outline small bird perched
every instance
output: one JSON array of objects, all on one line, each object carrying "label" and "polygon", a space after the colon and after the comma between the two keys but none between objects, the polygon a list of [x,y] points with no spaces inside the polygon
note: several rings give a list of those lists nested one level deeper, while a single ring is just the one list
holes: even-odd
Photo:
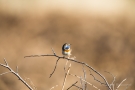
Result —
[{"label": "small bird perched", "polygon": [[71,51],[70,45],[72,44],[69,44],[65,43],[62,47],[62,53],[64,56],[68,56],[68,59],[70,57],[71,53],[72,49]]}]

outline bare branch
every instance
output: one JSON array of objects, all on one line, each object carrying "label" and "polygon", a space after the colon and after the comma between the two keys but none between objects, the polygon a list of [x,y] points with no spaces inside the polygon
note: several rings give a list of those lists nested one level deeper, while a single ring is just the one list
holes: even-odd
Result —
[{"label": "bare branch", "polygon": [[64,67],[64,71],[66,71],[66,67],[68,63],[68,61],[67,59],[65,66]]},{"label": "bare branch", "polygon": [[51,90],[58,86],[58,85],[54,86],[49,90]]},{"label": "bare branch", "polygon": [[70,70],[71,64],[70,64],[68,68],[66,73],[65,74],[64,82],[63,83],[62,90],[64,90],[65,83]]},{"label": "bare branch", "polygon": [[60,58],[58,58],[56,62],[55,67],[52,73],[51,73],[49,78],[52,76],[56,69],[57,65],[58,62]]},{"label": "bare branch", "polygon": [[105,82],[109,90],[112,90],[108,82],[104,76],[93,68],[94,67],[89,66],[87,63],[81,62],[71,58],[67,58],[63,56],[62,57],[55,54],[48,54],[50,55],[47,54],[45,55],[36,55],[24,56],[27,57],[37,57],[50,56],[56,57],[60,59],[63,59],[71,61],[84,65],[89,68],[101,77]]},{"label": "bare branch", "polygon": [[12,73],[10,70],[9,72],[5,72],[1,74],[0,75],[3,75],[8,73]]},{"label": "bare branch", "polygon": [[118,86],[117,86],[116,90],[118,90],[118,89],[122,84],[125,80],[126,81],[126,77],[125,79],[124,78]]},{"label": "bare branch", "polygon": [[101,84],[107,85],[105,84],[107,83],[104,83],[97,79],[95,77],[91,72],[90,70],[90,74],[94,79],[95,80]]},{"label": "bare branch", "polygon": [[83,90],[84,89],[76,85],[73,85],[79,89]]},{"label": "bare branch", "polygon": [[18,73],[18,66],[16,66],[16,73]]},{"label": "bare branch", "polygon": [[38,89],[37,88],[34,84],[31,79],[26,77],[25,80],[26,81],[28,81],[30,85],[31,85],[34,90]]},{"label": "bare branch", "polygon": [[4,59],[4,60],[7,66],[8,66],[8,64],[5,58]]},{"label": "bare branch", "polygon": [[105,72],[110,74],[111,76],[112,74],[113,80],[111,84],[115,84],[114,83],[116,79],[116,77],[114,75],[109,72],[105,71]]},{"label": "bare branch", "polygon": [[[23,80],[21,76],[13,70],[11,70],[13,69],[9,67],[7,62],[5,58],[4,59],[4,60],[6,64],[6,65],[0,63],[0,65],[8,69],[10,71],[8,72],[3,73],[0,75],[3,75],[8,73],[12,73],[16,76],[17,76],[19,80],[25,84],[30,90],[34,90],[24,81],[26,80]],[[18,71],[18,70],[17,69],[17,71]]]},{"label": "bare branch", "polygon": [[[86,80],[86,70],[84,69],[84,65],[81,66],[83,66],[82,70],[83,69],[84,76],[84,80]],[[83,90],[86,90],[87,86],[87,83],[85,81],[83,85]]]},{"label": "bare branch", "polygon": [[36,55],[24,56],[24,58],[29,57],[38,57],[49,56],[56,56],[52,54],[53,55],[49,55],[47,54],[45,55]]},{"label": "bare branch", "polygon": [[78,81],[77,81],[68,88],[66,89],[68,90],[73,87],[77,82],[78,84]]},{"label": "bare branch", "polygon": [[54,52],[53,48],[51,48],[54,55],[56,55],[56,53]]},{"label": "bare branch", "polygon": [[80,83],[82,88],[83,88],[83,84],[82,77],[80,77]]},{"label": "bare branch", "polygon": [[69,73],[69,75],[76,77],[80,79],[93,87],[98,90],[100,90],[100,89],[96,87],[96,86],[85,80],[79,76],[72,74]]},{"label": "bare branch", "polygon": [[116,79],[116,76],[115,76],[111,73],[107,71],[104,71],[109,74],[113,77],[113,80],[111,84],[109,85],[113,88],[111,89],[114,90],[114,83]]}]

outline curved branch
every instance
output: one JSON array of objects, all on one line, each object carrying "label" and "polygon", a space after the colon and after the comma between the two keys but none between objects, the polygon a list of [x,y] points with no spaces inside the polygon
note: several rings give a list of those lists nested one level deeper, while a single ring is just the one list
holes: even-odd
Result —
[{"label": "curved branch", "polygon": [[71,61],[84,65],[89,68],[101,77],[105,82],[109,90],[112,90],[108,82],[104,76],[97,71],[92,67],[87,64],[88,63],[81,62],[71,58],[67,58],[63,56],[60,56],[56,55],[56,54],[52,48],[53,54],[49,54],[41,55],[34,55],[26,56],[23,58],[30,57],[38,57],[51,56],[56,57],[60,59],[63,59]]},{"label": "curved branch", "polygon": [[52,76],[56,69],[57,65],[58,62],[60,58],[58,58],[58,60],[56,62],[55,67],[52,73],[51,73],[49,78]]},{"label": "curved branch", "polygon": [[72,74],[69,73],[69,75],[76,77],[80,79],[84,82],[90,85],[95,88],[95,89],[100,90],[100,89],[96,87],[96,86],[85,80],[81,77],[76,75]]},{"label": "curved branch", "polygon": [[78,81],[77,81],[68,88],[66,89],[68,90],[73,87],[77,82],[78,84]]},{"label": "curved branch", "polygon": [[126,82],[126,77],[125,79],[121,81],[121,83],[117,86],[116,90],[118,90],[118,89],[122,84],[125,80]]},{"label": "curved branch", "polygon": [[8,74],[6,73],[12,73],[16,76],[17,76],[20,81],[21,79],[21,83],[22,81],[30,90],[34,90],[27,84],[27,81],[26,83],[18,73],[18,66],[17,68],[17,72],[16,72],[11,68],[9,66],[5,58],[4,59],[4,60],[6,64],[1,64],[0,62],[0,66],[2,66],[8,69],[9,71],[10,72],[6,72],[1,74],[0,75]]},{"label": "curved branch", "polygon": [[104,83],[97,79],[96,78],[91,72],[90,70],[90,74],[94,79],[95,80],[100,83],[101,83],[102,86],[102,84],[106,85],[106,83]]}]

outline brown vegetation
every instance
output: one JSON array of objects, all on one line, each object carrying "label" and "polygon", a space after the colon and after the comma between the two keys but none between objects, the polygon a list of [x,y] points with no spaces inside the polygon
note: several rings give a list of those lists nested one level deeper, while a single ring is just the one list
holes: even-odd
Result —
[{"label": "brown vegetation", "polygon": [[[111,82],[112,77],[103,71],[108,71],[116,76],[116,86],[125,78],[127,78],[123,85],[119,90],[123,90],[127,84],[132,84],[128,88],[134,90],[135,88],[135,67],[134,69],[135,61],[135,8],[133,4],[132,6],[133,1],[125,3],[126,2],[118,2],[115,7],[115,3],[106,6],[101,4],[102,5],[98,7],[91,4],[93,2],[87,2],[80,4],[82,3],[68,2],[43,2],[38,2],[34,1],[33,4],[30,0],[29,2],[23,1],[17,2],[16,0],[12,3],[6,4],[8,3],[3,0],[0,3],[0,63],[4,63],[2,58],[6,58],[10,66],[15,70],[17,65],[19,68],[19,74],[28,82],[32,81],[37,88],[37,90],[49,90],[52,86],[59,85],[55,90],[60,90],[61,88],[64,76],[64,72],[63,68],[65,64],[65,60],[60,60],[56,71],[50,79],[49,76],[53,69],[55,64],[56,59],[51,57],[29,58],[24,59],[24,56],[28,55],[37,54],[48,54],[52,53],[50,48],[53,47],[55,51],[58,55],[62,55],[61,50],[62,45],[66,42],[72,44],[72,50],[73,48],[72,56],[74,56],[80,61],[87,63],[101,73]],[[0,76],[0,90],[27,90],[28,88],[23,85],[14,75],[10,74],[7,74]],[[73,62],[70,72],[79,75],[83,75],[82,68],[74,63]],[[94,80],[93,81],[93,77],[89,76],[90,72],[86,70],[88,81],[94,84],[99,88],[103,90],[104,86]],[[75,77],[69,77],[67,81],[65,88],[67,88],[77,80]],[[0,73],[4,72],[7,70],[0,66]]]}]

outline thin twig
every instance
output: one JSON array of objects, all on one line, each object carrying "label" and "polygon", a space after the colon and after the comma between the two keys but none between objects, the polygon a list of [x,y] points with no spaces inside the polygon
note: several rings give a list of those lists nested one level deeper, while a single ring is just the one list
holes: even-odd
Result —
[{"label": "thin twig", "polygon": [[[45,55],[36,55],[24,56],[24,58],[31,57],[42,57],[47,56],[51,56],[60,57],[53,54],[47,54]],[[65,57],[61,57],[59,58],[63,58]]]},{"label": "thin twig", "polygon": [[56,53],[54,52],[53,48],[51,48],[54,55],[56,55]]},{"label": "thin twig", "polygon": [[97,79],[95,77],[91,72],[90,70],[90,74],[94,79],[95,80],[101,84],[107,85],[105,84],[107,83],[104,83]]},{"label": "thin twig", "polygon": [[82,75],[80,78],[80,82],[82,89],[83,87]]},{"label": "thin twig", "polygon": [[5,58],[4,59],[4,60],[7,66],[8,66],[8,64]]},{"label": "thin twig", "polygon": [[16,66],[16,73],[18,73],[18,66]]},{"label": "thin twig", "polygon": [[9,72],[5,72],[1,74],[0,75],[3,75],[8,73],[12,73],[10,70]]},{"label": "thin twig", "polygon": [[29,82],[33,89],[36,90],[37,88],[34,84],[30,78],[25,78],[25,80]]},{"label": "thin twig", "polygon": [[58,85],[54,86],[49,90],[51,90],[58,86]]},{"label": "thin twig", "polygon": [[93,68],[94,67],[89,66],[87,63],[81,62],[71,58],[67,58],[63,56],[62,57],[55,54],[47,54],[45,55],[34,55],[26,56],[23,58],[30,57],[37,57],[50,56],[56,57],[60,59],[63,59],[71,61],[84,65],[89,68],[101,77],[105,82],[109,90],[112,90],[108,82],[104,76]]},{"label": "thin twig", "polygon": [[112,86],[112,90],[114,90],[114,83],[116,79],[116,76],[115,76],[111,73],[107,71],[104,71],[109,74],[113,77],[113,80],[111,84],[109,85]]},{"label": "thin twig", "polygon": [[111,76],[112,74],[113,80],[111,84],[115,84],[114,83],[116,79],[116,75],[115,77],[112,73],[105,71],[105,72],[110,74]]},{"label": "thin twig", "polygon": [[69,75],[76,77],[80,79],[93,87],[98,90],[100,90],[100,89],[96,87],[96,86],[85,80],[79,76],[72,74],[69,73]]},{"label": "thin twig", "polygon": [[77,81],[68,88],[66,89],[68,90],[73,87],[77,82],[78,84],[78,81]]},{"label": "thin twig", "polygon": [[70,64],[68,68],[66,73],[65,74],[64,82],[63,83],[62,90],[64,90],[66,80],[70,70],[71,64]]},{"label": "thin twig", "polygon": [[[84,65],[81,66],[83,66],[82,70],[83,69],[84,76],[84,80],[86,81],[86,70],[84,69]],[[88,83],[84,82],[83,86],[83,90],[86,90],[87,86],[87,84]]]},{"label": "thin twig", "polygon": [[76,85],[73,85],[79,89],[83,90],[84,89]]},{"label": "thin twig", "polygon": [[59,57],[56,62],[55,67],[52,73],[51,73],[49,78],[52,76],[56,69],[58,61],[61,59]]},{"label": "thin twig", "polygon": [[18,77],[18,79],[22,82],[31,90],[34,90],[27,84],[28,83],[24,81],[26,80],[23,80],[21,76],[16,72],[13,70],[11,69],[13,68],[10,68],[5,58],[4,59],[4,60],[6,64],[5,65],[0,63],[0,65],[8,69],[10,71],[8,72],[2,73],[2,75],[7,74],[5,73],[10,73],[10,72],[14,74],[14,75]]},{"label": "thin twig", "polygon": [[65,66],[64,67],[64,71],[66,71],[66,67],[68,63],[68,61],[67,59]]},{"label": "thin twig", "polygon": [[118,89],[122,84],[125,80],[126,81],[126,77],[125,79],[124,78],[118,86],[117,86],[116,90],[118,90]]}]

